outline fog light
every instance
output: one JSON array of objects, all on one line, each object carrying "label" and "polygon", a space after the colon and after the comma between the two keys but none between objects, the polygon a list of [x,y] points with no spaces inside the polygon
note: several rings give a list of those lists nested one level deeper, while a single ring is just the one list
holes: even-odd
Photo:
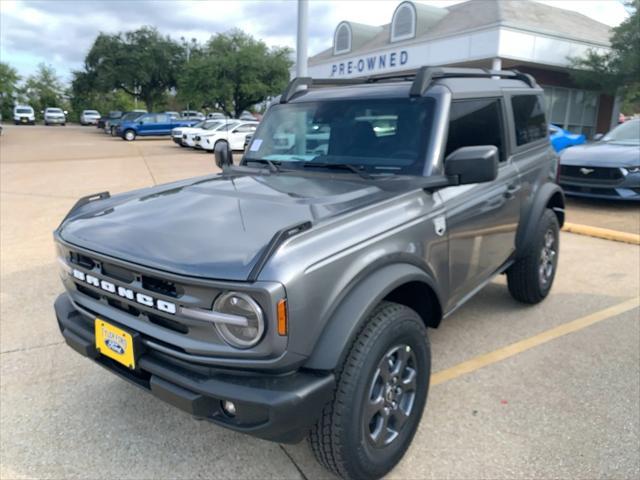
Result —
[{"label": "fog light", "polygon": [[225,414],[226,414],[231,417],[234,417],[236,414],[236,407],[234,403],[230,401],[222,401],[222,408]]}]

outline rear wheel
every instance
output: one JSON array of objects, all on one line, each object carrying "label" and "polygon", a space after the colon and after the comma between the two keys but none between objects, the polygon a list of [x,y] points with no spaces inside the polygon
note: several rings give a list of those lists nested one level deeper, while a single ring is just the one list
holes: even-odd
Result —
[{"label": "rear wheel", "polygon": [[395,303],[383,302],[373,312],[352,346],[342,366],[337,373],[337,385],[333,400],[324,408],[321,416],[309,435],[310,445],[318,461],[329,470],[345,479],[378,478],[390,471],[400,460],[409,446],[417,428],[426,402],[430,373],[430,350],[425,326],[421,318],[410,308]]},{"label": "rear wheel", "polygon": [[537,228],[526,250],[519,253],[519,259],[507,271],[508,288],[512,297],[521,302],[531,304],[539,303],[547,296],[552,286],[557,268],[559,253],[559,225],[557,217],[552,210],[546,209],[541,218]]},{"label": "rear wheel", "polygon": [[127,141],[131,141],[135,140],[136,136],[136,134],[134,130],[129,129],[125,131],[123,135],[123,139]]}]

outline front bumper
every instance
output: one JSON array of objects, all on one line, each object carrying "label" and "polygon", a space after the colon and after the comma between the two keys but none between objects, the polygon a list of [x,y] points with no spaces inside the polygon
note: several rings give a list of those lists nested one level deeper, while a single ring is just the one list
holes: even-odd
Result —
[{"label": "front bumper", "polygon": [[182,145],[182,137],[174,136],[172,134],[172,138],[173,142],[179,145]]},{"label": "front bumper", "polygon": [[[60,330],[67,344],[82,355],[92,359],[102,366],[136,385],[149,391],[157,397],[199,418],[203,418],[230,429],[280,443],[295,443],[303,439],[332,395],[335,381],[332,373],[317,373],[300,370],[286,375],[276,375],[216,370],[188,363],[154,351],[141,351],[137,358],[136,369],[131,370],[96,352],[94,333],[87,329],[82,312],[75,308],[66,293],[57,298],[54,306]],[[222,411],[221,401],[232,401],[236,406],[236,415],[231,417]]]},{"label": "front bumper", "polygon": [[57,117],[53,118],[49,118],[45,117],[44,121],[49,124],[58,123],[58,124],[65,123],[66,119],[64,118]]},{"label": "front bumper", "polygon": [[597,181],[577,181],[572,178],[566,178],[560,177],[559,183],[562,187],[565,194],[571,196],[575,196],[589,198],[597,198],[615,200],[621,200],[640,201],[640,174],[629,175],[617,183]]}]

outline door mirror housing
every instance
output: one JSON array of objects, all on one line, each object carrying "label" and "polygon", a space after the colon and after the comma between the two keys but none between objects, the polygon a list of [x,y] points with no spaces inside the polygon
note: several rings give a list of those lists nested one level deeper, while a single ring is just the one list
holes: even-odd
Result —
[{"label": "door mirror housing", "polygon": [[475,146],[461,147],[450,154],[445,160],[445,175],[451,178],[452,182],[459,185],[487,182],[495,180],[497,176],[499,159],[498,148],[491,145],[485,145],[483,146]]},{"label": "door mirror housing", "polygon": [[215,163],[219,168],[223,169],[233,163],[232,152],[229,145],[227,141],[219,141],[215,144],[214,151]]}]

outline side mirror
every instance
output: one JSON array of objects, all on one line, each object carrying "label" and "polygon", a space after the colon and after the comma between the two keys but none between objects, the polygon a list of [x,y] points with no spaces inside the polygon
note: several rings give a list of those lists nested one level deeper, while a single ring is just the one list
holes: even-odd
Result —
[{"label": "side mirror", "polygon": [[220,141],[215,144],[214,150],[215,162],[218,167],[222,169],[227,166],[232,165],[233,162],[232,153],[228,143],[225,141]]},{"label": "side mirror", "polygon": [[445,160],[445,175],[456,178],[459,185],[494,181],[497,176],[499,156],[497,147],[489,145],[477,146],[461,147],[450,154]]},{"label": "side mirror", "polygon": [[68,114],[68,111],[65,110],[63,113],[66,115]]},{"label": "side mirror", "polygon": [[597,142],[598,141],[602,140],[604,138],[604,134],[602,133],[598,133],[594,135],[593,140]]},{"label": "side mirror", "polygon": [[44,111],[42,110],[39,112],[42,114],[44,114]]}]

